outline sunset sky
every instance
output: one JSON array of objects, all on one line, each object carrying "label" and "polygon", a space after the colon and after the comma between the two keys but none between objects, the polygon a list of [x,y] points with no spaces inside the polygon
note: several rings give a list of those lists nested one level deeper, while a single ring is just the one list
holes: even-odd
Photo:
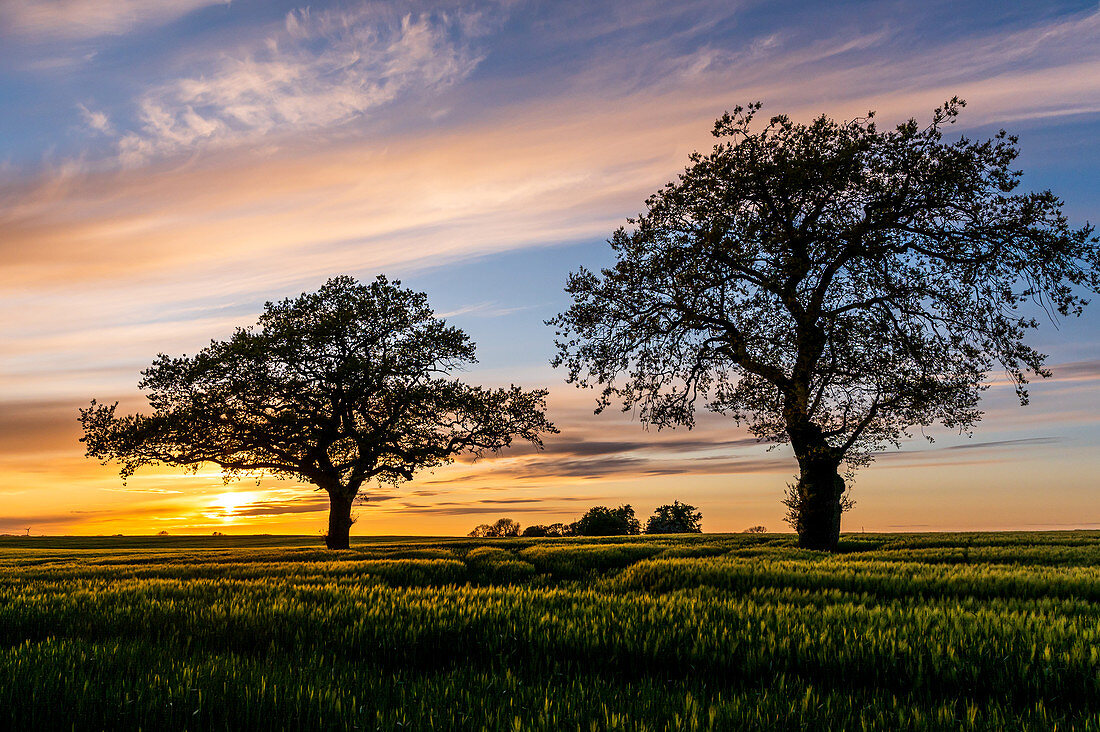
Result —
[{"label": "sunset sky", "polygon": [[[293,3],[265,0],[2,0],[0,9],[0,532],[63,533],[317,533],[323,528],[327,498],[294,481],[223,482],[218,471],[145,470],[123,485],[115,469],[84,458],[75,416],[92,397],[140,410],[139,373],[158,353],[187,354],[254,321],[264,302],[315,289],[333,274],[387,275],[426,293],[436,310],[478,342],[480,363],[463,376],[471,382],[550,388],[551,417],[561,430],[541,454],[523,446],[496,458],[439,469],[397,489],[373,487],[352,534],[464,534],[476,524],[508,515],[523,524],[573,520],[590,505],[632,503],[643,520],[656,505],[678,499],[700,506],[707,531],[736,531],[757,524],[784,531],[780,498],[796,467],[789,449],[766,450],[724,417],[705,416],[694,431],[648,431],[628,414],[591,415],[595,396],[569,387],[549,364],[553,332],[542,323],[568,304],[561,288],[570,269],[610,264],[607,236],[684,166],[691,151],[710,147],[713,118],[738,104],[762,99],[765,114],[859,116],[874,108],[882,125],[922,117],[953,94],[969,102],[953,133],[987,137],[1003,126],[1019,135],[1025,189],[1053,188],[1074,225],[1100,220],[1100,14],[1097,2],[707,2]],[[1057,529],[1100,526],[1100,302],[1080,319],[1044,323],[1032,341],[1050,356],[1055,378],[1033,387],[1031,405],[1021,409],[1000,373],[985,398],[986,417],[971,440],[938,427],[858,473],[845,530]]]}]

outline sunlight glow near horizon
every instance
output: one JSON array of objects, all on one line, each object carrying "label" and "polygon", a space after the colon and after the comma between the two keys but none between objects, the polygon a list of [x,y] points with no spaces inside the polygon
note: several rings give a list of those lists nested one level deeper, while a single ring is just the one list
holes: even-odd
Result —
[{"label": "sunlight glow near horizon", "polygon": [[259,502],[262,498],[260,493],[253,491],[245,491],[241,492],[227,492],[218,496],[212,501],[211,506],[220,510],[213,514],[206,514],[208,518],[219,519],[227,523],[232,523],[237,520],[236,511],[246,505]]},{"label": "sunlight glow near horizon", "polygon": [[[190,353],[254,320],[264,302],[314,289],[332,274],[386,274],[427,292],[432,305],[477,341],[480,364],[462,377],[476,383],[549,387],[552,419],[563,429],[542,454],[520,447],[500,458],[443,467],[399,488],[371,487],[353,534],[462,534],[485,520],[508,515],[524,524],[573,520],[590,505],[632,503],[643,517],[655,506],[679,498],[703,508],[705,530],[782,529],[780,498],[795,469],[788,452],[757,447],[685,449],[685,431],[647,432],[627,414],[592,415],[594,394],[577,392],[547,365],[553,335],[541,322],[563,308],[567,272],[608,263],[605,238],[686,164],[690,151],[709,147],[713,119],[736,104],[762,98],[765,114],[857,116],[876,108],[881,126],[928,112],[954,93],[970,101],[957,132],[987,137],[1001,125],[1020,135],[1025,189],[1053,188],[1074,225],[1100,218],[1100,9],[1087,2],[935,4],[815,3],[479,3],[459,6],[311,3],[196,0],[122,7],[103,0],[80,0],[60,6],[36,1],[0,6],[0,95],[20,113],[0,121],[0,532],[65,533],[317,533],[324,528],[325,497],[297,481],[223,482],[218,471],[143,470],[123,485],[114,468],[83,459],[75,411],[93,398],[140,410],[139,373],[159,353]],[[1083,318],[1040,329],[1034,341],[1055,367],[1055,380],[1035,384],[1030,407],[1020,409],[1003,383],[993,386],[983,402],[987,415],[970,441],[940,429],[934,446],[915,439],[857,475],[848,531],[1100,527],[1100,311],[1094,303]],[[720,417],[704,417],[691,439],[742,439],[746,433]]]}]

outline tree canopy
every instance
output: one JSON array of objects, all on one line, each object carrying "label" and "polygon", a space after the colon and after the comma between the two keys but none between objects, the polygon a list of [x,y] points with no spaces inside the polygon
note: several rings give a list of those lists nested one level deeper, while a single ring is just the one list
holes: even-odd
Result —
[{"label": "tree canopy", "polygon": [[518,387],[491,389],[466,384],[448,375],[457,368],[476,362],[475,347],[467,334],[434,315],[424,294],[408,290],[382,276],[365,285],[345,276],[333,278],[317,291],[266,305],[256,327],[240,328],[226,341],[214,341],[194,356],[159,356],[143,374],[139,387],[147,393],[151,414],[116,415],[117,404],[93,404],[79,413],[88,456],[105,462],[118,461],[124,479],[145,465],[165,464],[193,469],[211,462],[221,467],[228,478],[262,474],[303,479],[328,492],[331,501],[327,541],[332,548],[347,548],[353,501],[368,480],[396,484],[412,479],[418,471],[447,463],[462,452],[476,456],[508,447],[516,437],[541,447],[541,435],[557,431],[545,416],[545,390],[526,391]]},{"label": "tree canopy", "polygon": [[676,500],[673,504],[668,504],[657,507],[646,523],[645,533],[649,534],[701,533],[702,513],[694,506]]},{"label": "tree canopy", "polygon": [[561,537],[574,535],[574,524],[553,523],[549,525],[529,525],[522,531],[521,536],[528,537]]},{"label": "tree canopy", "polygon": [[491,524],[482,524],[475,527],[467,536],[478,538],[502,538],[515,537],[519,535],[520,526],[519,523],[509,518],[502,518]]},{"label": "tree canopy", "polygon": [[719,142],[709,154],[694,153],[684,173],[646,200],[646,210],[610,238],[617,263],[597,273],[582,268],[570,276],[566,289],[574,303],[550,322],[558,330],[556,365],[566,368],[570,383],[600,389],[597,412],[616,401],[657,427],[692,426],[697,405],[732,417],[763,441],[792,444],[801,476],[792,493],[792,515],[803,546],[831,550],[838,540],[846,484],[837,469],[867,464],[878,450],[897,445],[916,428],[938,423],[967,433],[982,418],[978,399],[991,369],[1003,368],[1026,404],[1028,379],[1049,374],[1042,355],[1024,341],[1043,309],[1053,317],[1080,315],[1088,291],[1100,291],[1100,250],[1092,226],[1070,227],[1053,192],[1015,193],[1023,173],[1013,168],[1018,139],[1002,130],[989,140],[944,140],[944,128],[955,121],[964,103],[954,98],[935,111],[927,125],[914,120],[880,131],[872,116],[840,122],[823,115],[804,125],[782,114],[756,125],[759,102],[721,116],[712,131]]},{"label": "tree canopy", "polygon": [[635,516],[635,512],[630,504],[625,504],[613,509],[605,506],[597,506],[590,509],[577,521],[571,525],[571,534],[579,536],[597,536],[636,535],[640,533],[640,523]]}]

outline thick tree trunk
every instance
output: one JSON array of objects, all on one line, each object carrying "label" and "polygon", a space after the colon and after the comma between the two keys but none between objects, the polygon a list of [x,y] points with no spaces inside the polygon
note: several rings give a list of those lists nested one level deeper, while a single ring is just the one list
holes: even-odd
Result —
[{"label": "thick tree trunk", "polygon": [[327,548],[337,550],[349,548],[350,536],[350,529],[353,523],[351,516],[351,510],[354,497],[346,497],[343,493],[333,490],[329,490],[330,506],[328,532],[325,538]]},{"label": "thick tree trunk", "polygon": [[831,458],[824,458],[817,454],[799,455],[800,478],[796,489],[799,497],[797,528],[799,547],[827,551],[835,551],[839,540],[842,506],[841,500],[845,489],[844,479],[838,473],[839,463]]}]

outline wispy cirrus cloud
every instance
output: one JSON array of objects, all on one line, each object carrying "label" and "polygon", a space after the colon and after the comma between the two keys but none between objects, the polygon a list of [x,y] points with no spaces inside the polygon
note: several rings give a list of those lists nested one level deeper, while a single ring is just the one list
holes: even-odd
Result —
[{"label": "wispy cirrus cloud", "polygon": [[217,5],[229,5],[229,0],[157,0],[153,3],[146,0],[5,0],[0,5],[0,36],[13,36],[34,39],[76,39],[123,34],[151,26],[163,25],[201,8]]},{"label": "wispy cirrus cloud", "polygon": [[106,136],[114,133],[114,128],[110,121],[108,114],[102,111],[92,110],[83,104],[77,104],[77,107],[85,124],[91,129]]},{"label": "wispy cirrus cloud", "polygon": [[430,93],[461,80],[475,69],[480,59],[466,35],[473,20],[462,12],[397,15],[371,4],[354,10],[311,11],[308,7],[287,13],[285,27],[235,52],[225,54],[199,66],[199,72],[169,82],[145,93],[138,101],[140,128],[124,133],[118,143],[123,163],[134,166],[157,156],[199,152],[206,147],[245,142],[253,143],[267,135],[331,127],[354,120],[392,101],[405,92]]},{"label": "wispy cirrus cloud", "polygon": [[1050,367],[1053,373],[1053,381],[1088,381],[1100,379],[1100,359],[1086,360],[1057,364]]},{"label": "wispy cirrus cloud", "polygon": [[523,305],[507,307],[495,302],[487,301],[461,307],[453,310],[437,313],[437,317],[448,318],[460,315],[488,318],[501,317],[526,310],[531,309],[534,305]]}]

